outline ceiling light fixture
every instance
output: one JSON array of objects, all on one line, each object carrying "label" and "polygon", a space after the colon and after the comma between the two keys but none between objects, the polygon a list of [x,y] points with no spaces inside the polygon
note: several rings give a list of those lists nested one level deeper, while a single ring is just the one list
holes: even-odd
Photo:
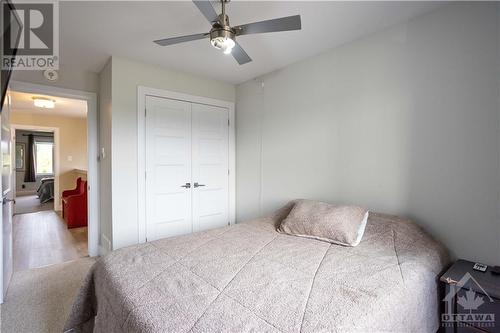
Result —
[{"label": "ceiling light fixture", "polygon": [[235,38],[246,35],[297,30],[301,30],[301,19],[300,15],[296,15],[235,26],[230,25],[228,16],[226,14],[225,7],[230,0],[219,0],[222,8],[222,14],[218,14],[211,4],[216,0],[192,0],[195,5],[201,13],[208,21],[213,28],[207,33],[202,33],[155,40],[154,42],[161,46],[165,46],[188,42],[203,39],[209,37],[212,46],[222,51],[226,54],[231,54],[240,66],[252,61],[252,60]]},{"label": "ceiling light fixture", "polygon": [[55,100],[43,97],[33,97],[33,101],[35,106],[41,108],[46,108],[51,109],[55,107]]},{"label": "ceiling light fixture", "polygon": [[218,22],[214,23],[213,27],[210,31],[210,39],[212,46],[217,49],[222,50],[224,54],[230,54],[235,45],[236,45],[235,40],[236,35],[235,30],[230,27],[229,23],[229,19],[225,12],[225,2],[228,0],[222,0],[222,13],[218,17]]}]

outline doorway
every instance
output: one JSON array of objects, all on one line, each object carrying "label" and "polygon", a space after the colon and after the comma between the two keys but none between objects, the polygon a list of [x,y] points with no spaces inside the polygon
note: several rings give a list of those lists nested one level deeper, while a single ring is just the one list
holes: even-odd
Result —
[{"label": "doorway", "polygon": [[[88,163],[87,182],[86,186],[88,195],[87,200],[87,211],[88,219],[87,236],[88,256],[96,256],[100,254],[99,245],[99,230],[100,226],[99,219],[98,172],[97,95],[94,93],[16,81],[11,81],[9,91],[14,91],[36,95],[47,95],[56,97],[73,99],[85,102],[87,107],[87,159]],[[11,141],[13,137],[10,125],[10,102],[2,110],[2,150],[3,160],[2,183],[7,185],[1,187],[4,192],[3,203],[3,214],[2,254],[0,261],[2,268],[2,292],[0,299],[0,304],[3,300],[13,271],[12,241],[13,237],[11,218],[13,214],[12,204],[14,200],[13,195],[13,179],[11,175],[15,169],[14,146]],[[54,197],[59,196],[57,183],[59,178],[55,177],[54,182]],[[57,142],[58,132],[57,127],[54,131],[54,141]],[[58,155],[58,146],[55,142],[54,147],[56,159]],[[54,200],[54,208],[57,209],[60,200]],[[53,167],[59,168],[56,162]]]},{"label": "doorway", "polygon": [[[87,244],[88,235],[87,228],[88,222],[87,209],[88,205],[87,178],[88,163],[87,144],[87,105],[86,101],[10,90],[11,104],[10,116],[14,159],[13,177],[12,181],[14,192],[13,243],[13,272],[30,269],[80,258],[88,255]],[[37,100],[50,102],[43,107],[37,106]]]},{"label": "doorway", "polygon": [[[14,156],[13,180],[12,181],[15,201],[14,210],[14,215],[33,213],[40,211],[52,211],[57,210],[54,205],[54,198],[59,196],[53,191],[59,186],[55,184],[55,176],[59,163],[55,155],[55,148],[59,146],[59,142],[56,142],[56,129],[38,127],[36,128],[26,125],[11,124],[13,152]],[[13,110],[15,118],[18,111]],[[15,96],[15,92],[11,93]]]},{"label": "doorway", "polygon": [[[88,222],[86,240],[89,256],[96,256],[100,254],[99,247],[99,208],[98,185],[98,154],[97,109],[97,97],[95,93],[90,93],[81,91],[16,81],[12,81],[9,86],[12,91],[31,94],[33,96],[50,96],[56,100],[72,100],[80,103],[84,103],[86,107],[86,134],[85,132],[87,169],[77,167],[73,168],[75,173],[81,173],[80,177],[84,180],[84,175],[86,172],[87,206],[87,218]],[[76,189],[77,183],[73,183],[75,176],[67,178],[61,167],[61,177],[54,177],[54,210],[62,212],[63,208],[61,198],[62,194],[62,189]],[[56,174],[59,167],[56,160],[66,163],[76,160],[76,155],[71,151],[63,151],[57,141],[62,141],[63,137],[60,127],[54,126],[49,131],[54,130],[54,154]],[[52,127],[47,123],[43,123],[47,127]]]}]

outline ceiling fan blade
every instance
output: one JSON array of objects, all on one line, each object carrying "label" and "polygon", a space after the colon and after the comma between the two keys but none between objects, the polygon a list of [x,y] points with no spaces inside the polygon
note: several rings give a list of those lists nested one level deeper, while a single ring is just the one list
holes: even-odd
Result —
[{"label": "ceiling fan blade", "polygon": [[214,23],[214,22],[218,21],[218,16],[216,12],[211,4],[209,0],[193,0],[193,2],[197,7],[200,11],[210,23]]},{"label": "ceiling fan blade", "polygon": [[300,15],[296,15],[292,16],[275,19],[252,23],[242,25],[234,27],[237,35],[244,35],[261,33],[274,32],[296,30],[301,30],[301,19]]},{"label": "ceiling fan blade", "polygon": [[199,33],[201,34],[196,34],[176,37],[157,40],[153,41],[157,44],[162,46],[166,46],[186,42],[202,39],[208,36],[208,34],[206,33]]},{"label": "ceiling fan blade", "polygon": [[252,60],[244,50],[239,44],[237,41],[231,52],[236,61],[241,65],[245,64],[252,61]]}]

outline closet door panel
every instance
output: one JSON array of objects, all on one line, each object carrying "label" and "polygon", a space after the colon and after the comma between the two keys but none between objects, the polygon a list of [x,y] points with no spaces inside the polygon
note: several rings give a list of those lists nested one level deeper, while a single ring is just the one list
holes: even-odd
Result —
[{"label": "closet door panel", "polygon": [[192,167],[191,162],[191,103],[156,97],[147,96],[146,101],[146,233],[148,241],[192,232],[192,208],[191,187],[181,187],[187,183],[192,183],[191,178]]},{"label": "closet door panel", "polygon": [[228,110],[224,108],[198,104],[192,104],[192,146],[193,158],[192,162],[194,187],[193,188],[193,230],[198,231],[228,225],[229,202],[228,183],[228,155],[229,151],[228,140],[229,129],[228,124]]}]

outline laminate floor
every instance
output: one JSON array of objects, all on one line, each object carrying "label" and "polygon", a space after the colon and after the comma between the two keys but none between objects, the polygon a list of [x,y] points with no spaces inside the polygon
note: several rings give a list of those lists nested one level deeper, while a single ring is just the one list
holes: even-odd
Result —
[{"label": "laminate floor", "polygon": [[68,229],[65,222],[57,212],[53,211],[41,211],[39,212],[15,215],[13,218],[13,265],[14,272],[73,260],[84,257],[88,255],[87,242],[87,227]]}]

